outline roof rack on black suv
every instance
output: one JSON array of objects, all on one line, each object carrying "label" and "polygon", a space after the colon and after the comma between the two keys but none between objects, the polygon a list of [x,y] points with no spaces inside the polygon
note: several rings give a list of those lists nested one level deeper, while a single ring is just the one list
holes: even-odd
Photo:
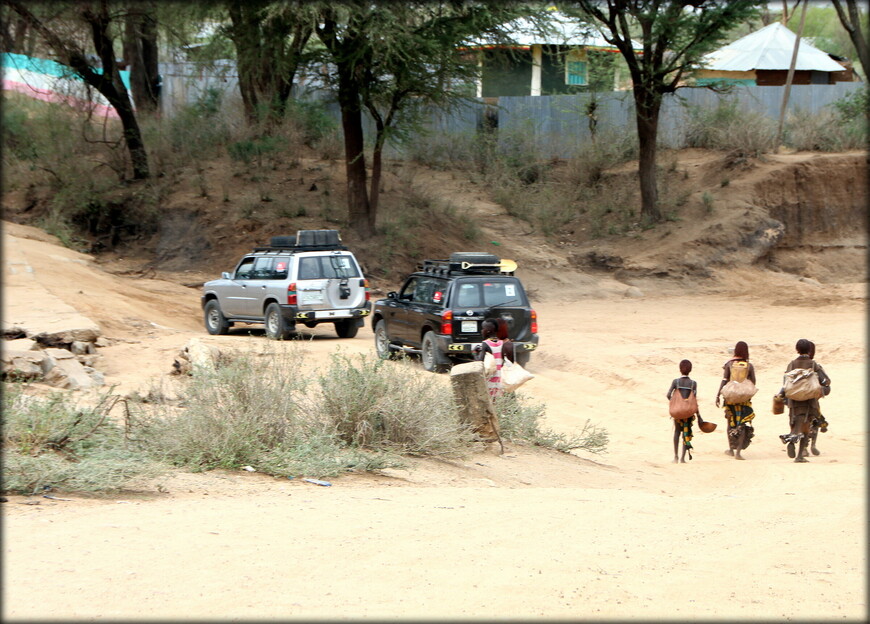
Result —
[{"label": "roof rack on black suv", "polygon": [[399,292],[389,292],[387,297],[373,303],[372,324],[377,352],[383,359],[398,351],[420,352],[424,368],[436,372],[446,371],[452,362],[473,359],[475,347],[481,342],[480,325],[487,318],[500,318],[506,321],[509,337],[514,344],[517,362],[525,366],[538,343],[536,313],[530,306],[521,282],[514,274],[516,263],[488,253],[461,252],[452,254],[447,260],[425,260],[416,272],[408,277]]}]

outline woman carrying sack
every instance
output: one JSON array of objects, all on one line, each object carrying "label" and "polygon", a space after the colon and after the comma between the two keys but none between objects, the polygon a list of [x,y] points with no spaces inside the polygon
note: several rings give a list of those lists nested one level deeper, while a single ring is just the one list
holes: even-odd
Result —
[{"label": "woman carrying sack", "polygon": [[[727,425],[729,448],[725,453],[733,456],[739,460],[745,459],[741,454],[749,445],[754,433],[751,423],[755,415],[751,403],[751,398],[757,391],[754,365],[749,362],[749,350],[746,342],[740,341],[735,344],[732,358],[723,365],[723,377],[715,401],[716,407],[720,407],[720,398],[724,399],[724,408]],[[732,395],[728,393],[731,388],[738,388],[739,394]]]},{"label": "woman carrying sack", "polygon": [[[669,412],[674,422],[674,431],[673,438],[674,454],[673,463],[686,463],[685,457],[688,451],[689,459],[692,459],[691,451],[693,447],[691,441],[693,437],[692,426],[696,414],[702,423],[697,402],[697,383],[688,376],[692,369],[692,363],[685,359],[678,364],[682,376],[673,380],[667,394],[669,401]],[[678,461],[678,450],[681,435],[683,442],[682,454]]]}]

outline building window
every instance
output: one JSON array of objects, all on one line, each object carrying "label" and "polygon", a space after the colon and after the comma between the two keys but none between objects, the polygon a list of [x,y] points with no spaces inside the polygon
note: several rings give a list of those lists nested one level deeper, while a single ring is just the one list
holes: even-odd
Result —
[{"label": "building window", "polygon": [[588,66],[586,49],[584,48],[569,50],[566,55],[565,66],[565,83],[568,85],[588,85]]}]

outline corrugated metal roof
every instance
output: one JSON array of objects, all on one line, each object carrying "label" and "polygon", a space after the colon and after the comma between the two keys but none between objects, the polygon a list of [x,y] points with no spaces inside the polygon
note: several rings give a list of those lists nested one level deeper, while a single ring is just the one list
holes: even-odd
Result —
[{"label": "corrugated metal roof", "polygon": [[[779,22],[771,24],[705,56],[703,68],[708,70],[729,71],[774,70],[788,70],[792,58],[796,34]],[[802,38],[799,48],[795,69],[829,72],[843,71],[844,67],[832,59],[824,52],[814,47]]]},{"label": "corrugated metal roof", "polygon": [[[550,11],[547,16],[546,24],[543,28],[532,21],[525,18],[519,18],[506,24],[505,29],[514,45],[521,47],[526,47],[537,44],[550,45],[583,46],[607,49],[614,51],[618,50],[590,25],[582,22],[578,19],[569,17],[557,11]],[[488,45],[492,42],[480,40],[474,40],[467,47],[476,47]],[[637,50],[642,50],[642,45],[632,40],[633,47]]]}]

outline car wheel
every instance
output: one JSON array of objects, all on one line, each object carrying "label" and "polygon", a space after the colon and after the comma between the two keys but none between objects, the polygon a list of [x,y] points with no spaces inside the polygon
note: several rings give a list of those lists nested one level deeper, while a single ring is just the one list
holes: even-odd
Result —
[{"label": "car wheel", "polygon": [[292,332],[292,328],[288,328],[279,305],[275,303],[271,303],[266,309],[264,322],[266,335],[269,339],[280,340],[289,338]]},{"label": "car wheel", "polygon": [[336,332],[339,338],[352,338],[356,336],[359,328],[356,321],[353,318],[341,321],[336,321],[334,324]]},{"label": "car wheel", "polygon": [[448,357],[438,350],[433,331],[428,331],[423,338],[421,350],[421,358],[424,369],[430,372],[442,373],[448,371],[451,363]]},{"label": "car wheel", "polygon": [[230,326],[229,322],[225,318],[216,299],[210,299],[207,303],[204,309],[204,320],[205,326],[209,334],[214,335],[223,335],[227,334]]},{"label": "car wheel", "polygon": [[528,364],[530,360],[530,352],[525,350],[515,352],[515,360],[517,364],[519,364],[525,368]]},{"label": "car wheel", "polygon": [[383,319],[376,322],[374,333],[375,346],[378,357],[382,359],[390,359],[396,357],[396,352],[391,348],[391,344],[386,329],[386,323]]}]

